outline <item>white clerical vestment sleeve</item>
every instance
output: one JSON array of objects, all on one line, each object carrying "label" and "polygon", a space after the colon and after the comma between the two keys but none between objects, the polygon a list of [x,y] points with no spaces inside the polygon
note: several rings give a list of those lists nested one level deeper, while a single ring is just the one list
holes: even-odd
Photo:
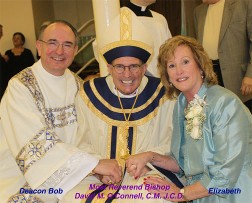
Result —
[{"label": "white clerical vestment sleeve", "polygon": [[59,194],[56,196],[60,199],[70,190],[75,186],[85,177],[93,170],[98,163],[98,159],[86,153],[79,150],[75,150],[74,153],[68,161],[58,170],[51,176],[46,180],[42,187],[49,188],[61,188],[63,192]]}]

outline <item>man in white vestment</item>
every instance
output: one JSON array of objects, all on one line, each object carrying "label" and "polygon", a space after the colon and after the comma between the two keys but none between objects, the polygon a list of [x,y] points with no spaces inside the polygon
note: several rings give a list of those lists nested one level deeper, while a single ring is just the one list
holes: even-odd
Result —
[{"label": "man in white vestment", "polygon": [[60,199],[90,173],[102,174],[110,176],[116,183],[121,180],[121,170],[116,160],[102,160],[87,153],[79,148],[81,137],[77,137],[78,118],[74,101],[82,81],[67,69],[72,62],[77,51],[77,47],[78,39],[76,30],[68,23],[64,21],[54,21],[42,29],[40,33],[39,39],[36,44],[41,59],[32,66],[25,69],[11,79],[0,105],[0,203],[26,202],[49,203],[56,203]]},{"label": "man in white vestment", "polygon": [[[134,166],[126,166],[125,162],[129,156],[142,152],[151,151],[163,154],[168,154],[170,150],[170,140],[172,132],[172,116],[174,105],[174,101],[168,100],[163,86],[157,77],[144,76],[153,51],[153,44],[152,37],[147,34],[144,26],[137,20],[137,16],[129,9],[125,7],[121,9],[121,14],[115,18],[104,32],[100,54],[106,62],[108,68],[109,76],[98,78],[85,82],[76,99],[77,114],[80,118],[84,118],[78,129],[78,133],[83,139],[81,148],[100,159],[117,160],[123,172],[123,179],[119,184],[115,182],[114,177],[110,176],[93,174],[86,177],[83,181],[67,194],[61,202],[156,202],[170,202],[169,199],[165,200],[158,197],[158,195],[153,197],[147,190],[148,188],[144,184],[144,178],[154,175],[155,176],[165,177],[165,174],[160,173],[155,167],[148,163],[142,171],[139,177],[132,176],[126,171],[127,167],[134,169]],[[166,187],[167,193],[169,193],[169,186]]]},{"label": "man in white vestment", "polygon": [[156,77],[160,77],[157,66],[157,58],[159,51],[159,47],[168,39],[172,37],[171,33],[168,26],[168,23],[164,16],[159,13],[156,12],[149,9],[148,6],[149,6],[157,1],[155,0],[130,0],[129,4],[126,6],[129,8],[137,15],[139,20],[143,23],[148,33],[153,37],[154,45],[154,52],[153,57],[148,66],[147,70],[147,74]]}]

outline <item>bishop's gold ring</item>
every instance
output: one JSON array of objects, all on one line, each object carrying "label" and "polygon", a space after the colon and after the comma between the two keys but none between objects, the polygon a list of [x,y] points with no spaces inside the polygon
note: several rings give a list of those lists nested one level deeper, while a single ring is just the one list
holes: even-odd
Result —
[{"label": "bishop's gold ring", "polygon": [[110,179],[108,182],[108,184],[112,184],[113,183]]}]

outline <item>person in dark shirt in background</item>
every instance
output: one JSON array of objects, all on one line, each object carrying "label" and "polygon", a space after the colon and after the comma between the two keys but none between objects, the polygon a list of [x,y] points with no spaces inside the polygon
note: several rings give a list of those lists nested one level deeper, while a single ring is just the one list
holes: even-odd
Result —
[{"label": "person in dark shirt in background", "polygon": [[30,49],[24,48],[25,41],[25,37],[21,32],[17,32],[13,34],[13,39],[12,37],[14,48],[11,49],[6,51],[5,54],[7,56],[6,61],[8,65],[8,67],[9,79],[25,68],[31,66],[35,61],[32,53]]}]

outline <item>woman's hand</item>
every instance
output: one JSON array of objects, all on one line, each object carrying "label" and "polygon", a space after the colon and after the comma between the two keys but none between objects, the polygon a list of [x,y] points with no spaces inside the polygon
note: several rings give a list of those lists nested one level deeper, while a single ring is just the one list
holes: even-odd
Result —
[{"label": "woman's hand", "polygon": [[161,197],[170,201],[175,202],[185,201],[183,198],[182,194],[180,192],[180,188],[179,188],[173,183],[172,182],[160,177],[146,177],[148,178],[144,178],[144,184],[146,187],[148,192],[155,194],[159,193]]}]

